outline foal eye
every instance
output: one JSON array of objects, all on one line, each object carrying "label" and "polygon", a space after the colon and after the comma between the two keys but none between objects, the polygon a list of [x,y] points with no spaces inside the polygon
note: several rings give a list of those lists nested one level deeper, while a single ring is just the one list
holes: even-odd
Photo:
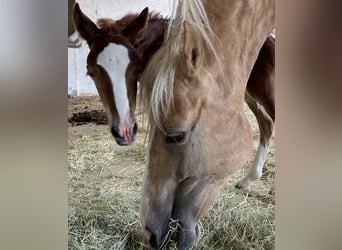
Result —
[{"label": "foal eye", "polygon": [[184,132],[177,132],[175,133],[167,133],[165,143],[166,141],[166,145],[167,144],[182,143],[184,141],[186,133]]}]

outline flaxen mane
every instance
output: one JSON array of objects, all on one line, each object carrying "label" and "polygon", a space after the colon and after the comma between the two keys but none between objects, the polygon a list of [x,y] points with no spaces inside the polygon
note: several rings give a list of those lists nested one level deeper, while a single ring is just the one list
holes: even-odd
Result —
[{"label": "flaxen mane", "polygon": [[162,129],[161,122],[159,118],[161,114],[166,114],[168,109],[173,103],[173,89],[176,67],[178,63],[178,56],[181,52],[183,48],[184,34],[184,21],[196,28],[201,35],[205,45],[206,45],[218,62],[218,56],[215,50],[214,42],[216,37],[211,28],[204,8],[201,0],[180,0],[175,2],[170,20],[168,26],[165,39],[165,43],[162,48],[158,50],[156,54],[152,58],[149,63],[141,78],[142,86],[142,96],[144,105],[158,126]]}]

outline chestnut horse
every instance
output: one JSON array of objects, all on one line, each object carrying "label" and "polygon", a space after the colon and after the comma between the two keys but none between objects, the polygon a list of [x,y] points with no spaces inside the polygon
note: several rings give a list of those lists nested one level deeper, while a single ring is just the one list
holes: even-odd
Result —
[{"label": "chestnut horse", "polygon": [[[248,80],[261,48],[274,27],[274,0],[246,1],[224,0],[179,0],[177,10],[169,23],[168,33],[164,44],[154,55],[149,62],[140,79],[142,88],[142,97],[149,113],[150,135],[141,201],[141,222],[145,236],[152,246],[159,249],[166,245],[171,237],[176,243],[178,249],[184,249],[194,244],[201,235],[197,221],[205,216],[228,177],[244,165],[250,156],[252,145],[252,133],[250,125],[244,114],[244,102],[245,96],[251,108],[261,116],[266,113],[266,107],[252,101],[253,94],[245,93]],[[261,164],[257,161],[256,168],[239,185],[248,186],[251,180],[259,174]],[[260,144],[257,155],[262,162],[267,150],[267,146]]]},{"label": "chestnut horse", "polygon": [[[155,14],[148,14],[147,7],[138,15],[130,14],[117,21],[109,19],[100,19],[98,22],[99,28],[86,16],[82,13],[77,3],[73,10],[73,17],[76,28],[81,36],[87,41],[90,48],[90,51],[87,62],[88,74],[93,78],[108,116],[111,131],[116,140],[119,145],[129,145],[134,139],[137,128],[135,121],[134,114],[136,100],[137,82],[147,63],[151,57],[159,48],[163,41],[167,22],[168,21]],[[273,129],[274,116],[274,39],[270,36],[263,44],[248,81],[245,95],[245,99],[248,105],[256,116],[259,125],[260,133],[260,143],[254,163],[248,175],[236,185],[242,188],[249,188],[250,184],[261,176],[262,168],[265,161],[268,148]],[[119,72],[120,68],[116,66],[111,68],[106,68],[103,64],[99,63],[98,56],[107,52],[106,47],[113,43],[118,45],[119,50],[112,49],[111,59],[108,54],[107,59],[115,62],[120,55],[120,51],[127,49],[129,60],[126,70]],[[120,124],[125,123],[121,121],[118,109],[124,107],[117,102],[124,99],[126,104],[128,103],[129,115],[128,121],[133,121],[133,129],[129,130],[129,122],[124,125],[120,136]],[[116,86],[114,81],[118,81],[127,92],[121,90]],[[169,140],[181,139],[182,133],[179,137],[169,138]],[[117,77],[112,80],[111,76]]]}]

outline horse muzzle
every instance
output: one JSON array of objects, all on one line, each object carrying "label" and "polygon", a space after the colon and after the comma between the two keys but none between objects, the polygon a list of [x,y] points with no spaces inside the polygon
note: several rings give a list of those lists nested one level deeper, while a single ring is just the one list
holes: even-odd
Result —
[{"label": "horse muzzle", "polygon": [[135,140],[136,135],[138,130],[138,126],[136,122],[134,122],[133,126],[127,130],[121,131],[117,127],[113,127],[111,128],[111,132],[117,144],[121,146],[128,146],[132,144]]},{"label": "horse muzzle", "polygon": [[181,250],[186,249],[194,244],[200,237],[200,228],[193,218],[176,219],[175,214],[166,223],[162,223],[163,225],[161,228],[160,224],[152,224],[148,223],[145,227],[144,234],[146,238],[149,242],[153,249],[161,249],[168,245],[169,241],[175,241],[177,249]]}]

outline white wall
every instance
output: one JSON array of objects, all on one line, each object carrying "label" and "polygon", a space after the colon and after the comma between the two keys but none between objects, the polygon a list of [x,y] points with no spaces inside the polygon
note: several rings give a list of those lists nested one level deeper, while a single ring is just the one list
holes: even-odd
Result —
[{"label": "white wall", "polygon": [[[106,17],[114,19],[119,19],[130,12],[135,13],[140,13],[145,7],[149,7],[149,11],[156,11],[165,16],[169,16],[172,6],[169,0],[78,0],[81,9],[89,18],[95,22],[99,18],[104,18]],[[68,94],[75,96],[80,95],[97,95],[97,91],[93,82],[89,76],[86,76],[86,60],[89,50],[87,43],[83,40],[80,48],[68,48]]]}]

